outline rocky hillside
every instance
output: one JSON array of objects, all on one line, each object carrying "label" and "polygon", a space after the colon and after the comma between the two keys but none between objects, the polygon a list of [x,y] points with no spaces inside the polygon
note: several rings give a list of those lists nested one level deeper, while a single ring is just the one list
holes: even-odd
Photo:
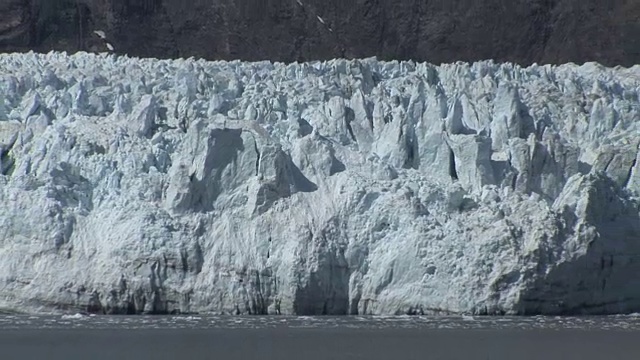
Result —
[{"label": "rocky hillside", "polygon": [[116,52],[145,57],[199,57],[210,59],[274,60],[287,62],[341,57],[358,58],[376,56],[382,59],[410,59],[437,63],[489,59],[527,64],[597,61],[606,65],[632,65],[640,61],[640,2],[635,0],[398,0],[391,1],[369,0],[191,0],[5,0],[0,3],[0,52],[33,50],[47,52],[53,49],[74,52],[78,50],[105,51],[105,42],[93,33],[97,30],[104,31]]}]

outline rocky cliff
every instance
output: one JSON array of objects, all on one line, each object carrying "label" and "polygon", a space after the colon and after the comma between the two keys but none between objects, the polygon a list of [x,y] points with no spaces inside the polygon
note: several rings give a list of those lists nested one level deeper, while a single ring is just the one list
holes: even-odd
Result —
[{"label": "rocky cliff", "polygon": [[359,58],[376,56],[380,59],[426,61],[435,63],[492,59],[522,64],[596,61],[606,65],[632,65],[640,62],[640,2],[633,0],[433,0],[426,1],[406,0],[387,1],[371,0],[332,1],[320,0],[138,0],[5,0],[0,3],[0,51],[106,51],[106,43],[93,31],[102,31],[117,53],[157,58],[192,57],[210,59],[268,60],[285,62],[342,58]]},{"label": "rocky cliff", "polygon": [[239,314],[504,314],[584,314],[640,311],[639,118],[640,67],[612,69],[594,64],[526,67],[488,62],[430,65],[425,63],[334,60],[299,64],[138,60],[125,57],[80,54],[72,57],[56,54],[0,55],[0,303],[5,309],[67,309],[106,313],[209,312]]}]

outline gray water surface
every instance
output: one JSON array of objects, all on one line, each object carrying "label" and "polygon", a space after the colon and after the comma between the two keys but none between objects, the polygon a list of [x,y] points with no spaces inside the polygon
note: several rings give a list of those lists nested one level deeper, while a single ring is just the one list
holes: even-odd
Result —
[{"label": "gray water surface", "polygon": [[114,359],[118,360],[129,359],[310,359],[489,359],[493,360],[512,359],[640,359],[640,316],[620,316],[575,318],[557,317],[475,317],[371,317],[361,316],[339,317],[236,317],[214,316],[136,316],[132,317],[106,316],[20,316],[0,316],[0,359]]}]

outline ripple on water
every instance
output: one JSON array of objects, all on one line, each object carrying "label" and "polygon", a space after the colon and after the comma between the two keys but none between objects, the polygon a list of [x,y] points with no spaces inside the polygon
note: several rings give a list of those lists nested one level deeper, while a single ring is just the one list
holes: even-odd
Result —
[{"label": "ripple on water", "polygon": [[92,316],[78,314],[59,316],[18,316],[12,315],[0,316],[0,328],[5,329],[191,329],[232,328],[236,329],[249,328],[321,328],[396,329],[514,329],[522,330],[537,329],[563,330],[561,329],[586,330],[602,329],[607,330],[640,330],[640,317],[636,314],[625,316],[579,317],[474,317],[468,316],[454,317],[402,316],[396,317],[390,316],[300,317],[258,316],[254,317],[210,316]]}]

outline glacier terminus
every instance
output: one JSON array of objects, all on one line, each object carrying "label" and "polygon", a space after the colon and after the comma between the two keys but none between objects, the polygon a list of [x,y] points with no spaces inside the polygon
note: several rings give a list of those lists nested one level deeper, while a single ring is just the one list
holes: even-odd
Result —
[{"label": "glacier terminus", "polygon": [[301,63],[137,59],[112,54],[0,54],[0,309],[37,312],[82,311],[111,314],[166,313],[265,314],[443,314],[607,314],[640,311],[640,66],[608,68],[595,63],[521,66],[489,61],[435,65],[408,61],[380,62],[373,58]]}]

